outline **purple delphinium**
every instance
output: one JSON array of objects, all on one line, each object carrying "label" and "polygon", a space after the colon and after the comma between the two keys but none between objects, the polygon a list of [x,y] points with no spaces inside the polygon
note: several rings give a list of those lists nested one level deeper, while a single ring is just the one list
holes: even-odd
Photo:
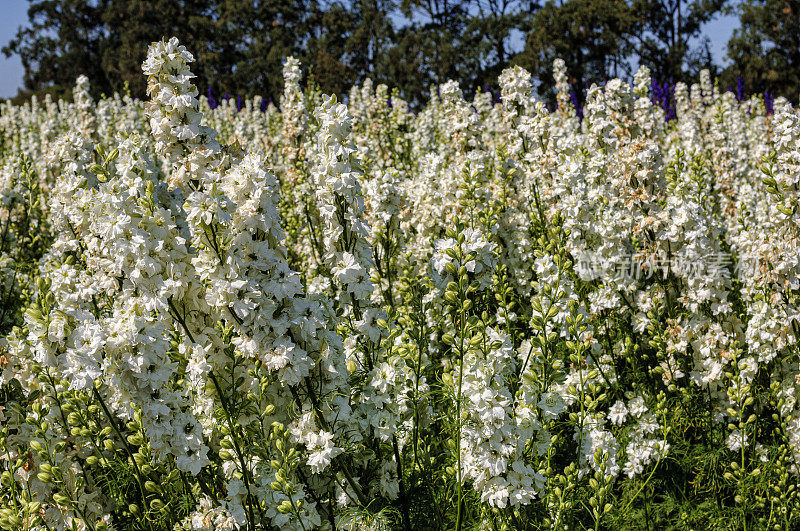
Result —
[{"label": "purple delphinium", "polygon": [[674,97],[675,89],[675,85],[670,81],[664,83],[665,93],[664,98],[665,114],[665,118],[667,122],[671,121],[676,119],[676,110]]},{"label": "purple delphinium", "polygon": [[576,112],[577,117],[582,121],[583,117],[583,110],[579,103],[578,97],[576,91],[572,90],[570,94],[570,100]]},{"label": "purple delphinium", "polygon": [[490,95],[490,102],[494,105],[495,103],[499,103],[500,99],[499,100],[499,95],[496,96],[490,88],[490,87],[488,83],[484,85],[484,91]]},{"label": "purple delphinium", "polygon": [[211,110],[215,109],[218,105],[218,104],[214,97],[212,91],[212,89],[209,85],[208,90],[208,103]]},{"label": "purple delphinium", "polygon": [[663,88],[657,81],[653,80],[652,82],[651,97],[651,102],[655,105],[661,105],[662,103]]},{"label": "purple delphinium", "polygon": [[237,97],[236,108],[237,106],[237,112],[240,112],[244,106],[241,94],[238,94]]},{"label": "purple delphinium", "polygon": [[652,96],[651,96],[653,104],[658,106],[664,111],[665,121],[668,122],[676,118],[674,100],[674,94],[675,86],[670,81],[666,81],[663,83],[658,83],[657,81],[653,81],[652,92]]},{"label": "purple delphinium", "polygon": [[770,115],[774,113],[774,96],[769,92],[765,92],[764,95],[765,106],[767,114]]},{"label": "purple delphinium", "polygon": [[268,101],[264,99],[261,100],[260,105],[260,110],[262,113],[266,112],[269,102],[271,102],[271,97],[269,101]]},{"label": "purple delphinium", "polygon": [[742,102],[745,98],[745,94],[744,89],[745,89],[743,80],[741,76],[737,76],[737,82],[735,94],[738,102]]}]

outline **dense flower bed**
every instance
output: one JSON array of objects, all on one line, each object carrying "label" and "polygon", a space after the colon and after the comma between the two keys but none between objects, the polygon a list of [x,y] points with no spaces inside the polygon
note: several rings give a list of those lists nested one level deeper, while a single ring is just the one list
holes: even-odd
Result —
[{"label": "dense flower bed", "polygon": [[800,117],[786,100],[777,99],[769,116],[763,98],[720,93],[705,72],[698,85],[674,87],[674,120],[652,101],[650,74],[642,67],[631,86],[617,79],[590,89],[581,120],[573,106],[563,62],[555,62],[559,107],[552,113],[532,95],[529,73],[517,67],[502,73],[500,104],[483,92],[468,101],[452,80],[433,90],[428,105],[415,115],[397,94],[369,83],[353,88],[345,105],[302,84],[301,64],[289,57],[280,109],[256,99],[210,105],[192,84],[191,54],[174,39],[152,44],[142,70],[148,78],[148,103],[117,95],[93,102],[86,77],[77,80],[73,102],[48,100],[1,108],[0,223],[0,409],[1,529],[529,529],[794,528],[800,521],[797,491],[800,436],[798,313],[800,306]]}]

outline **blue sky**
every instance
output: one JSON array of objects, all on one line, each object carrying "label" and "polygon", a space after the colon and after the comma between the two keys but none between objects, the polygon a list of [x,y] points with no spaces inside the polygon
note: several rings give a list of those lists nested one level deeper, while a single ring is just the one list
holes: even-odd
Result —
[{"label": "blue sky", "polygon": [[[16,33],[18,26],[27,24],[27,9],[29,4],[28,0],[0,0],[4,11],[0,19],[0,47],[4,46]],[[724,64],[726,43],[738,23],[738,17],[729,15],[720,18],[708,24],[705,29],[705,33],[710,38],[715,61],[720,64]],[[0,97],[10,97],[16,95],[18,88],[22,85],[23,69],[19,59],[16,55],[9,58],[0,53]]]},{"label": "blue sky", "polygon": [[[3,14],[0,18],[0,47],[5,46],[11,38],[15,36],[18,26],[27,24],[27,9],[30,3],[26,0],[2,0]],[[22,85],[23,67],[17,55],[7,59],[4,54],[0,53],[0,97],[10,97],[16,95],[18,88]]]}]

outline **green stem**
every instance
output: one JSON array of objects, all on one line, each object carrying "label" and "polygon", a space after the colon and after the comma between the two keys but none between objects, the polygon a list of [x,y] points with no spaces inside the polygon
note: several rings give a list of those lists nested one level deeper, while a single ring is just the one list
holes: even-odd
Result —
[{"label": "green stem", "polygon": [[456,442],[457,460],[457,493],[458,503],[457,510],[456,531],[460,531],[462,527],[463,521],[462,507],[463,503],[462,478],[461,453],[460,451],[461,443],[460,439],[461,427],[461,401],[463,377],[464,337],[466,333],[465,326],[465,316],[463,300],[463,291],[461,291],[462,297],[458,297],[461,303],[460,308],[460,337],[459,360],[459,376],[457,396],[456,400],[457,412],[456,416],[457,436]]},{"label": "green stem", "polygon": [[399,486],[399,490],[402,506],[402,518],[405,531],[411,531],[409,508],[409,504],[404,484],[402,464],[396,435],[393,435],[392,440],[393,448],[396,464]]},{"label": "green stem", "polygon": [[[251,529],[255,529],[255,517],[253,512],[252,505],[256,501],[252,494],[250,489],[249,472],[246,466],[240,446],[233,421],[229,411],[227,401],[215,375],[213,371],[209,371],[209,376],[214,385],[221,402],[227,421],[236,454],[241,466],[243,478],[247,492],[248,500],[248,513]],[[260,511],[260,504],[258,504],[259,509]]]},{"label": "green stem", "polygon": [[142,495],[143,504],[147,498],[142,479],[142,473],[133,456],[133,453],[128,445],[127,441],[120,431],[116,423],[116,419],[112,416],[96,386],[93,386],[92,390],[94,395],[98,400],[112,428],[122,442],[122,444],[136,471],[136,480]]}]

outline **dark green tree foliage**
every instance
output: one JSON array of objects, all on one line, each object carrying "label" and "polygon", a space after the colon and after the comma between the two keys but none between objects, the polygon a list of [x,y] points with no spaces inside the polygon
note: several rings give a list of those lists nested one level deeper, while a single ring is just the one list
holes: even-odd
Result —
[{"label": "dark green tree foliage", "polygon": [[769,91],[775,96],[784,96],[796,102],[800,93],[800,0],[754,0],[740,5],[739,10],[741,27],[737,29],[728,44],[728,55],[735,63],[723,73],[723,82],[730,86],[735,86],[737,77],[741,75],[746,91]]},{"label": "dark green tree foliage", "polygon": [[496,89],[497,78],[501,72],[517,54],[514,37],[520,45],[529,18],[539,7],[538,1],[523,2],[518,0],[403,0],[399,5],[399,12],[394,18],[403,17],[397,28],[394,44],[389,51],[390,60],[386,65],[386,77],[391,80],[402,79],[407,83],[401,86],[409,99],[426,98],[430,85],[452,79],[458,80],[465,91],[469,93],[487,86]]},{"label": "dark green tree foliage", "polygon": [[[563,57],[579,99],[589,84],[631,74],[631,63],[647,64],[657,79],[678,81],[712,65],[707,40],[700,39],[704,25],[718,15],[730,0],[551,0],[542,6],[539,0],[30,0],[29,23],[2,49],[6,55],[19,54],[25,69],[25,95],[47,91],[67,95],[78,74],[89,75],[95,94],[122,91],[127,84],[133,96],[145,96],[140,68],[148,43],[175,34],[197,57],[197,84],[202,88],[212,87],[215,93],[258,95],[277,100],[282,90],[282,62],[287,55],[297,55],[323,91],[341,94],[366,78],[395,87],[413,104],[426,100],[431,85],[455,78],[467,94],[485,87],[497,91],[496,78],[508,64],[518,64],[532,71],[541,95],[549,95],[553,84],[551,72],[553,58]],[[800,64],[800,0],[751,0],[741,6],[742,27],[729,43],[729,50],[748,87],[763,87],[777,94],[789,94],[798,84]]]},{"label": "dark green tree foliage", "polygon": [[305,46],[305,53],[301,55],[301,60],[310,66],[315,80],[324,91],[344,94],[352,85],[369,77],[376,81],[391,83],[387,76],[387,67],[389,52],[395,37],[394,27],[389,17],[394,5],[384,0],[355,0],[349,3],[334,3],[323,7],[317,6],[308,26],[313,30]]},{"label": "dark green tree foliage", "polygon": [[145,89],[140,67],[150,42],[175,35],[198,57],[196,72],[198,85],[233,94],[258,94],[276,99],[282,90],[282,62],[287,55],[296,54],[310,67],[324,91],[338,92],[369,75],[387,80],[389,56],[388,47],[393,43],[394,31],[389,15],[395,4],[386,0],[357,0],[331,3],[312,0],[82,0],[30,0],[30,26],[19,29],[18,34],[2,51],[7,55],[20,54],[25,70],[25,87],[30,92],[52,91],[61,95],[67,93],[80,73],[90,76],[95,94],[122,91],[127,83],[133,95],[143,97]]},{"label": "dark green tree foliage", "polygon": [[[146,89],[146,80],[141,74],[141,64],[150,43],[164,36],[177,36],[197,57],[196,75],[201,79],[209,79],[214,67],[229,59],[229,51],[224,43],[215,42],[215,32],[217,25],[211,17],[217,7],[214,0],[110,0],[103,11],[101,20],[106,30],[102,55],[102,67],[107,82],[102,88],[107,91],[121,91],[125,83],[129,84],[132,94],[143,96]],[[92,83],[96,82],[94,77],[90,76]]]},{"label": "dark green tree foliage", "polygon": [[696,74],[700,69],[712,66],[711,62],[708,39],[703,39],[699,46],[692,48],[691,41],[701,36],[704,25],[719,15],[725,6],[727,0],[631,0],[631,7],[636,19],[636,25],[630,37],[635,55],[639,57],[641,63],[647,65],[656,78],[664,80],[671,79],[677,81]]},{"label": "dark green tree foliage", "polygon": [[378,82],[393,84],[388,72],[389,53],[396,37],[395,30],[390,18],[393,7],[392,3],[385,0],[355,0],[348,6],[337,3],[326,10],[318,10],[317,17],[318,24],[314,24],[317,34],[308,44],[307,64],[314,65],[313,72],[321,87],[328,87],[332,92],[343,93],[354,83],[363,81],[367,76]]},{"label": "dark green tree foliage", "polygon": [[450,79],[461,80],[467,89],[469,83],[463,78],[474,74],[476,65],[473,59],[477,52],[468,45],[471,36],[466,31],[469,18],[469,3],[457,0],[402,0],[401,9],[409,24],[402,33],[401,47],[409,54],[408,58],[417,66],[419,73],[410,92],[420,95],[425,94],[432,83],[440,83]]},{"label": "dark green tree foliage", "polygon": [[571,0],[558,4],[550,0],[533,16],[524,51],[517,57],[516,62],[529,69],[539,81],[538,91],[553,102],[552,64],[557,57],[564,59],[577,96],[581,98],[587,87],[593,83],[601,84],[611,78],[629,75],[630,69],[628,61],[629,49],[626,39],[632,29],[634,18],[631,7],[622,0]]},{"label": "dark green tree foliage", "polygon": [[275,99],[283,90],[282,66],[285,58],[290,55],[300,55],[302,42],[308,39],[311,14],[314,3],[308,0],[279,0],[261,1],[221,0],[218,6],[213,27],[214,32],[207,46],[213,57],[213,67],[205,84],[220,92],[258,94]]},{"label": "dark green tree foliage", "polygon": [[481,74],[487,83],[493,83],[507,65],[514,52],[511,48],[510,42],[514,33],[520,30],[528,16],[533,13],[540,7],[538,2],[531,2],[524,6],[519,2],[507,0],[479,0],[476,4],[476,11],[469,21],[468,30],[477,37],[481,59]]},{"label": "dark green tree foliage", "polygon": [[27,93],[46,92],[62,95],[71,88],[79,75],[84,74],[102,85],[107,78],[100,62],[106,45],[107,32],[102,20],[102,15],[108,7],[110,0],[32,0],[28,12],[30,25],[19,28],[17,35],[2,50],[6,56],[19,55],[24,69],[24,84]]}]

